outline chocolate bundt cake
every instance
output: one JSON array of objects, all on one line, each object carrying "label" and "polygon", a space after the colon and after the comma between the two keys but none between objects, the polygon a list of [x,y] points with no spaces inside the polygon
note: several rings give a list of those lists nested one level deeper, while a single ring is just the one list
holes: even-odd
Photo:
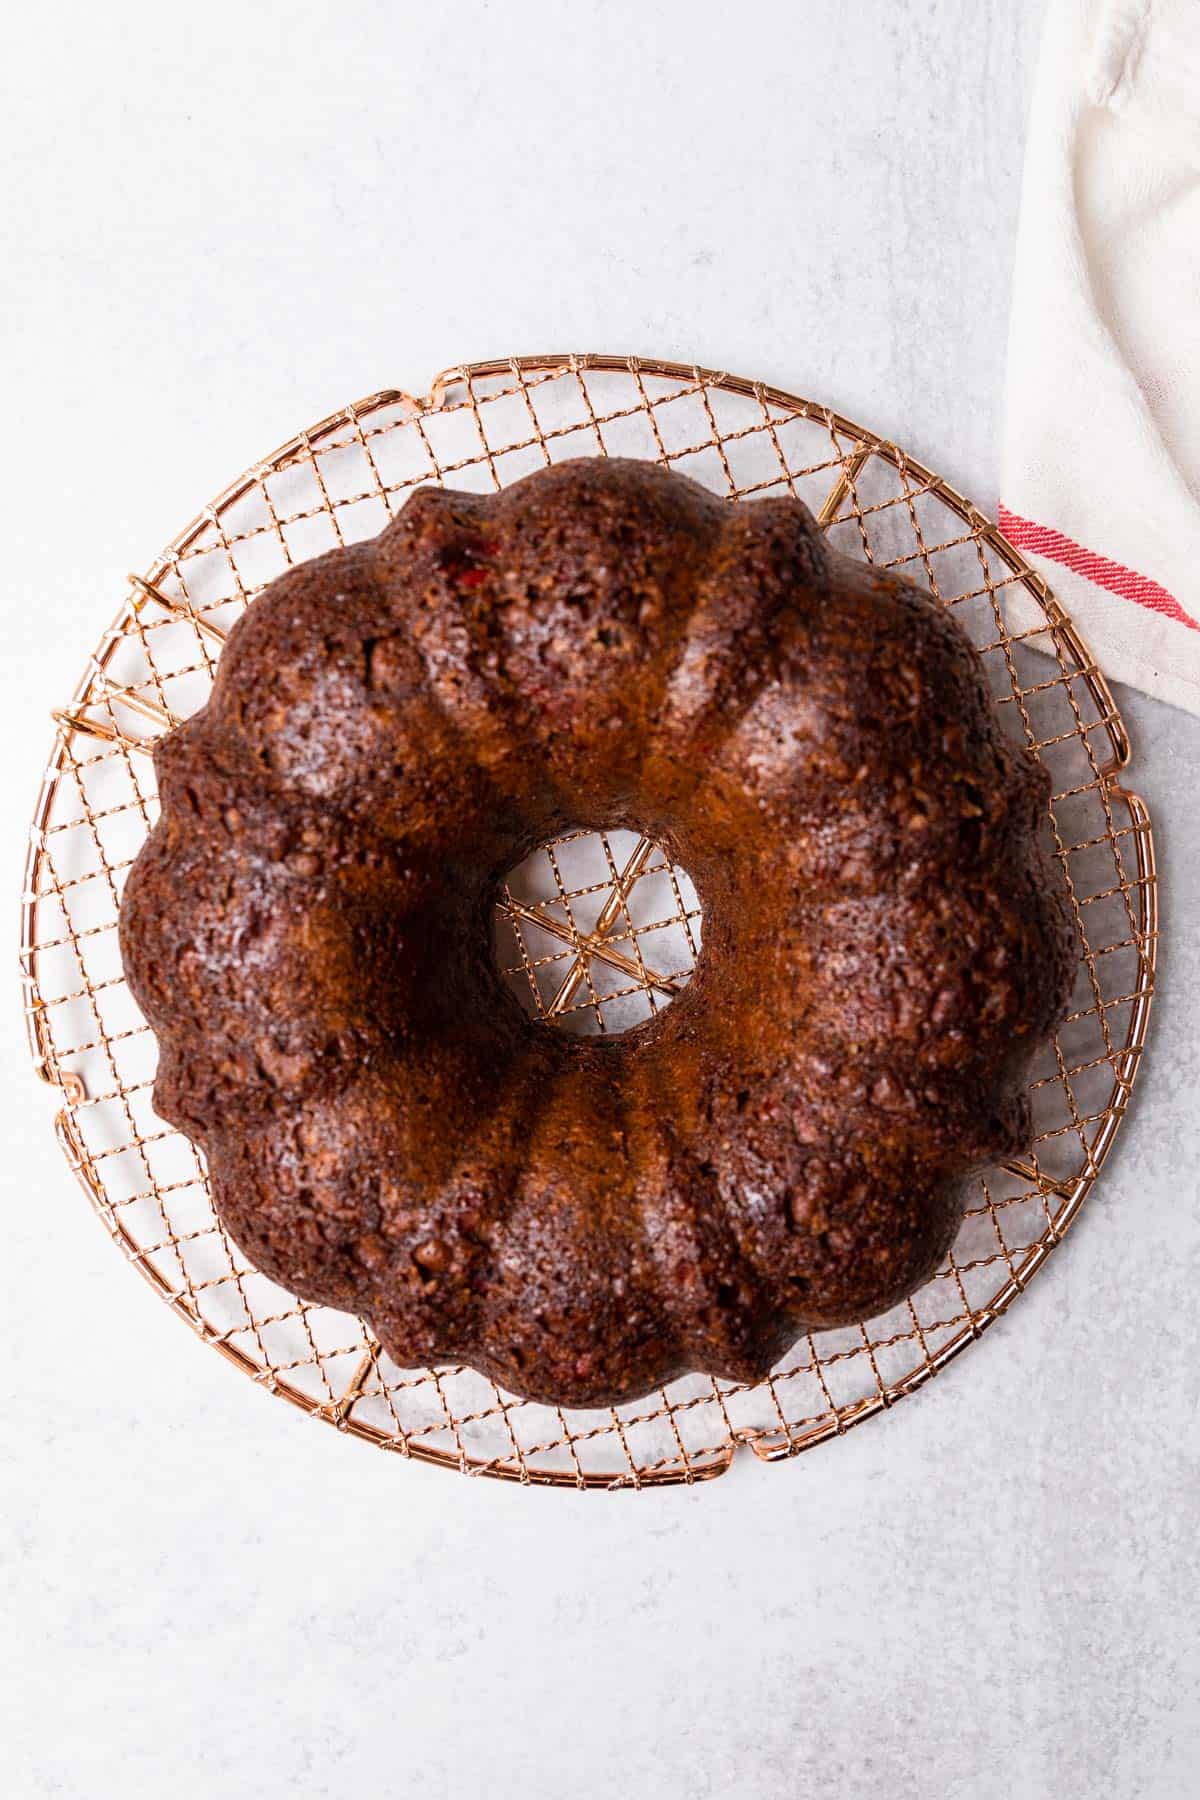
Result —
[{"label": "chocolate bundt cake", "polygon": [[[1029,1141],[1024,1085],[1032,1051],[1063,1014],[1076,955],[1062,875],[1040,843],[1049,785],[1037,762],[1002,733],[974,651],[947,611],[909,582],[831,553],[804,505],[788,497],[734,505],[654,465],[586,459],[544,470],[493,496],[421,488],[379,538],[292,569],[255,600],[229,636],[208,704],[157,746],[162,815],[130,874],[120,925],[126,975],[161,1044],[155,1106],[205,1150],[218,1214],[255,1265],[306,1298],[364,1315],[397,1362],[466,1361],[518,1394],[560,1404],[615,1404],[691,1367],[742,1381],[761,1378],[801,1330],[863,1319],[908,1295],[943,1258],[961,1215],[965,1174]],[[705,942],[693,982],[666,1011],[620,1037],[579,1039],[526,1016],[493,962],[490,922],[501,879],[538,844],[575,827],[636,829],[659,841],[696,881]]]}]

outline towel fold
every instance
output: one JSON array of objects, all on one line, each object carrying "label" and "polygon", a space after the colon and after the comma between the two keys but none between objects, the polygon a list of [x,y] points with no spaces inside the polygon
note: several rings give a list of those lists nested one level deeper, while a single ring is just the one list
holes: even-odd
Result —
[{"label": "towel fold", "polygon": [[1058,594],[1110,675],[1200,714],[1200,0],[1050,0],[1028,136],[1010,327],[1000,525]]}]

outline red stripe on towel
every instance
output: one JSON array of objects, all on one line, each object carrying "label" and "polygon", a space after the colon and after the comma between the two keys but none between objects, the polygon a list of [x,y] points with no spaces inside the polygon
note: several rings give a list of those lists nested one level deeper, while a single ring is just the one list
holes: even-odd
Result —
[{"label": "red stripe on towel", "polygon": [[1174,596],[1152,579],[1080,545],[1055,529],[1028,520],[999,505],[998,521],[1004,534],[1016,548],[1049,558],[1111,592],[1134,601],[1193,630],[1200,630],[1200,623],[1189,615]]}]

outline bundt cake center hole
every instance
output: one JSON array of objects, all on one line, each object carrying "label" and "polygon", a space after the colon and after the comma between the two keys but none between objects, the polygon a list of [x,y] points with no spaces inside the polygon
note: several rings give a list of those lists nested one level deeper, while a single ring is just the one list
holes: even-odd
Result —
[{"label": "bundt cake center hole", "polygon": [[618,1035],[664,1011],[689,982],[701,948],[701,906],[692,878],[652,838],[624,828],[574,831],[544,843],[508,872],[497,902],[493,924],[493,952],[502,975],[529,1014],[545,1024],[578,1035]]}]

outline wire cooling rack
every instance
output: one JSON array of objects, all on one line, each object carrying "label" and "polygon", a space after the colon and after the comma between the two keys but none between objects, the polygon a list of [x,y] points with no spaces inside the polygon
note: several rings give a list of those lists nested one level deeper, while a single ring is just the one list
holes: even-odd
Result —
[{"label": "wire cooling rack", "polygon": [[[273,1393],[350,1433],[408,1457],[525,1483],[637,1487],[709,1478],[726,1470],[740,1444],[767,1462],[816,1446],[917,1390],[1013,1303],[1061,1240],[1098,1176],[1130,1097],[1146,1034],[1154,978],[1156,919],[1154,854],[1146,806],[1123,782],[1130,744],[1105,680],[1062,609],[1016,551],[976,508],[902,450],[824,407],[763,385],[699,368],[621,357],[566,355],[481,363],[444,372],[425,397],[383,391],[306,430],[232,483],[131,586],[64,709],[34,816],[22,913],[22,965],[31,1045],[38,1072],[62,1092],[55,1128],[68,1160],[122,1252],[203,1339]],[[979,1175],[948,1263],[908,1302],[860,1327],[805,1335],[767,1380],[749,1387],[693,1374],[618,1410],[564,1411],[515,1400],[469,1368],[400,1369],[358,1319],[302,1302],[253,1270],[222,1231],[194,1148],[152,1111],[155,1044],[123,981],[116,931],[122,882],[156,814],[152,740],[204,702],[227,628],[257,591],[292,563],[378,532],[418,484],[434,482],[489,492],[550,461],[592,454],[646,457],[736,499],[793,492],[808,501],[837,549],[913,575],[952,609],[979,649],[1004,722],[1051,771],[1053,844],[1069,880],[1080,952],[1072,1012],[1036,1066],[1030,1088],[1037,1137],[1027,1157]],[[496,922],[496,950],[533,1011],[565,1029],[618,1030],[671,999],[695,959],[703,926],[693,889],[650,842],[614,833],[564,839],[513,876]]]}]

